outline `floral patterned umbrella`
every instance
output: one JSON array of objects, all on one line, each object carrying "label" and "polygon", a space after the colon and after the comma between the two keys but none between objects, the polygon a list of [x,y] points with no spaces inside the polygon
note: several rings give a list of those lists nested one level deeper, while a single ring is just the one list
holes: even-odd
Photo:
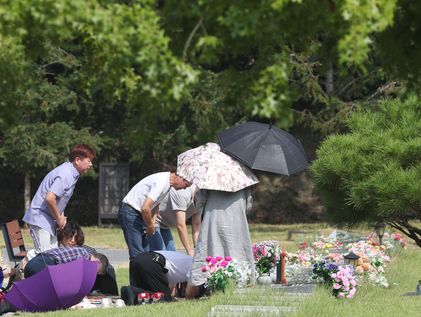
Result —
[{"label": "floral patterned umbrella", "polygon": [[221,152],[219,145],[215,143],[208,143],[182,153],[178,156],[177,174],[197,185],[201,189],[217,190],[221,191],[234,192],[258,183],[258,179],[249,168],[225,153]]}]

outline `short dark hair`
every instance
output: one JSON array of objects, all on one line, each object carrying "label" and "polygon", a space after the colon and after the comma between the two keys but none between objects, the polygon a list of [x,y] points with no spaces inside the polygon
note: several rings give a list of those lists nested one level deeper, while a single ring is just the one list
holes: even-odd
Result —
[{"label": "short dark hair", "polygon": [[75,145],[70,151],[69,156],[69,161],[72,162],[78,157],[83,159],[86,158],[94,159],[96,155],[96,152],[89,146],[85,144],[77,144],[79,145]]},{"label": "short dark hair", "polygon": [[78,223],[72,221],[68,221],[64,227],[62,228],[64,229],[59,229],[57,233],[57,240],[60,242],[64,241],[64,240],[72,237],[75,236],[75,240],[78,246],[82,246],[83,245],[85,240],[84,238],[84,234],[82,229]]},{"label": "short dark hair", "polygon": [[97,253],[92,255],[97,258],[98,258],[98,266],[99,264],[98,273],[99,275],[103,275],[106,273],[107,269],[109,266],[109,261],[107,257],[103,254],[101,253]]}]

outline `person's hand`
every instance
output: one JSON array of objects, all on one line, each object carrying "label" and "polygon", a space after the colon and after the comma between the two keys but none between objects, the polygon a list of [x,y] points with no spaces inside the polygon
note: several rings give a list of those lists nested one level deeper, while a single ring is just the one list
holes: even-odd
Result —
[{"label": "person's hand", "polygon": [[66,218],[62,212],[56,220],[57,226],[61,229],[63,229],[67,222],[67,216]]},{"label": "person's hand", "polygon": [[154,235],[155,231],[155,225],[149,225],[146,229],[146,234],[147,236],[151,236]]},{"label": "person's hand", "polygon": [[188,248],[187,253],[189,256],[194,256],[195,252],[194,253],[194,249],[189,249]]}]

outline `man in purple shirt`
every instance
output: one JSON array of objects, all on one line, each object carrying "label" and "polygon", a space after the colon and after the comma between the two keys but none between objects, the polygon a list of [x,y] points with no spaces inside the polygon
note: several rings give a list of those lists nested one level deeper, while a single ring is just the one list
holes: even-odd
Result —
[{"label": "man in purple shirt", "polygon": [[76,183],[80,175],[86,173],[92,166],[92,161],[95,157],[95,151],[87,145],[83,144],[79,144],[72,148],[69,155],[69,161],[62,164],[51,171],[45,176],[32,200],[29,208],[22,219],[29,225],[31,236],[34,242],[34,247],[37,252],[42,252],[58,246],[56,232],[57,228],[63,228],[67,221],[64,215],[64,210],[73,192]]}]

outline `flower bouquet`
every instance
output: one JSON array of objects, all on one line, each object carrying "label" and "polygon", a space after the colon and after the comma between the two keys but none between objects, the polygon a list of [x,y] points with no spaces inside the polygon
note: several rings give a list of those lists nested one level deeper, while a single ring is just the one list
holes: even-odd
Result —
[{"label": "flower bouquet", "polygon": [[333,295],[339,298],[353,298],[356,292],[356,286],[357,284],[355,279],[354,272],[352,266],[340,266],[337,272],[330,274],[334,282],[332,286],[332,291]]},{"label": "flower bouquet", "polygon": [[226,288],[231,280],[236,281],[240,278],[241,275],[236,266],[236,261],[228,256],[224,257],[220,256],[213,257],[209,255],[206,259],[207,265],[202,267],[202,272],[206,272],[208,275],[208,285],[212,290],[217,291],[225,291]]},{"label": "flower bouquet", "polygon": [[329,286],[333,285],[333,281],[331,275],[332,273],[336,273],[338,271],[339,267],[337,264],[329,262],[324,261],[320,261],[320,262],[315,263],[313,267],[313,278],[317,280],[318,282],[323,283]]},{"label": "flower bouquet", "polygon": [[279,260],[280,255],[279,242],[274,240],[269,241],[264,241],[254,245],[252,248],[254,258],[257,271],[259,275],[266,274],[264,273],[269,273],[271,269],[275,267],[275,263]]},{"label": "flower bouquet", "polygon": [[313,273],[313,278],[318,280],[323,283],[328,287],[332,288],[332,293],[335,297],[342,298],[351,298],[355,296],[356,290],[356,282],[353,268],[350,266],[339,266],[335,263],[328,262],[324,261],[319,262],[314,264]]},{"label": "flower bouquet", "polygon": [[361,257],[357,260],[357,265],[355,269],[356,274],[360,276],[362,280],[367,279],[370,283],[381,286],[386,288],[389,286],[386,278],[384,274],[385,272],[385,268],[390,261],[390,257],[386,253],[386,247],[383,245],[380,246],[375,244],[370,240],[368,241],[361,241],[349,245],[349,250]]}]

